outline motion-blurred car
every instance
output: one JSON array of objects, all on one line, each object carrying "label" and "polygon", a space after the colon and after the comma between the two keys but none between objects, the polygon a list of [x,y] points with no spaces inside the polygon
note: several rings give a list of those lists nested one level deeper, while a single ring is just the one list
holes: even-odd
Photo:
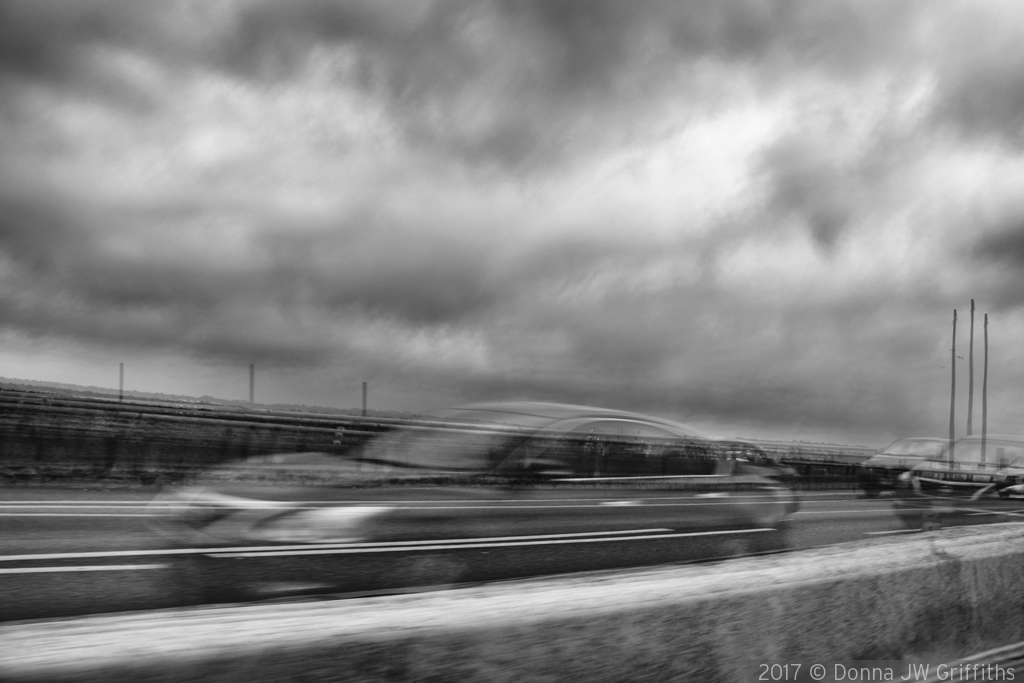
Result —
[{"label": "motion-blurred car", "polygon": [[[518,402],[479,404],[444,411],[386,433],[342,454],[306,453],[257,457],[213,469],[192,486],[168,490],[152,504],[161,529],[182,545],[206,547],[205,557],[239,572],[237,560],[248,560],[245,582],[252,583],[299,586],[376,589],[391,583],[450,582],[472,576],[527,575],[555,556],[560,571],[579,571],[599,563],[624,567],[641,556],[675,559],[697,545],[726,554],[765,547],[756,539],[778,529],[797,507],[793,492],[728,456],[719,444],[682,423],[634,413],[590,407]],[[282,560],[317,559],[317,569],[298,569]],[[413,560],[432,571],[404,571]]]},{"label": "motion-blurred car", "polygon": [[914,437],[897,440],[858,465],[858,477],[860,485],[868,496],[872,496],[883,490],[891,490],[897,487],[899,476],[926,460],[939,458],[948,444],[948,440],[936,437]]},{"label": "motion-blurred car", "polygon": [[1007,468],[1002,469],[997,472],[994,478],[994,487],[1000,498],[1013,498],[1017,499],[1024,498],[1024,458],[1018,458],[1010,463]]},{"label": "motion-blurred car", "polygon": [[999,488],[1000,480],[1004,486],[1009,473],[1008,466],[1024,456],[1024,436],[997,434],[963,436],[936,455],[928,458],[900,476],[900,480],[911,485],[915,491],[926,493],[939,493],[945,495],[959,495],[976,496]]},{"label": "motion-blurred car", "polygon": [[[994,475],[993,488],[1001,498],[1024,498],[1024,436],[1016,436],[1010,437],[1004,436],[992,446],[996,462],[1006,463],[1005,467],[1000,468]],[[986,437],[986,453],[990,452],[989,445],[992,441],[991,437]]]}]

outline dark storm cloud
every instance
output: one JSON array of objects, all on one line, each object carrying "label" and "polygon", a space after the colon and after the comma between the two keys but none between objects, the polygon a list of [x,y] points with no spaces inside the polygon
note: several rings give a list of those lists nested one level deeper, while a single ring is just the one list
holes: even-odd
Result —
[{"label": "dark storm cloud", "polygon": [[990,4],[950,3],[931,19],[931,35],[929,56],[937,77],[937,102],[935,108],[936,123],[952,124],[964,135],[1004,141],[1019,147],[1024,141],[1024,33],[1020,8],[1012,3],[1000,9]]},{"label": "dark storm cloud", "polygon": [[987,260],[1004,263],[1015,268],[1024,268],[1024,214],[1017,216],[1017,223],[994,233],[983,237],[975,244],[975,254]]},{"label": "dark storm cloud", "polygon": [[849,176],[850,169],[840,168],[820,149],[816,149],[803,138],[787,140],[775,146],[765,154],[764,164],[774,184],[772,204],[783,216],[795,215],[804,221],[815,241],[824,249],[831,250],[857,210],[852,201],[852,188]]},{"label": "dark storm cloud", "polygon": [[[920,385],[905,379],[917,375],[921,358],[929,358],[933,340],[918,320],[903,320],[904,330],[894,338],[888,332],[898,311],[867,301],[835,306],[805,302],[798,313],[760,309],[755,303],[723,297],[714,286],[699,286],[653,294],[622,290],[602,300],[602,315],[566,311],[560,327],[572,348],[555,368],[495,377],[469,375],[463,381],[469,396],[481,400],[498,395],[564,400],[568,389],[574,401],[672,415],[699,425],[711,421],[736,425],[755,422],[761,426],[826,425],[837,433],[880,434],[876,439],[884,442],[890,434],[926,432],[934,396],[925,392],[909,401],[905,390]],[[887,381],[893,370],[886,359],[899,358],[905,383]],[[716,303],[712,308],[701,303],[702,298]]]},{"label": "dark storm cloud", "polygon": [[[150,220],[162,210],[113,212],[82,201],[48,195],[41,190],[0,198],[0,255],[8,259],[25,280],[25,290],[31,290],[37,283],[59,288],[72,297],[92,301],[103,306],[133,306],[156,307],[208,301],[221,282],[198,282],[189,263],[163,264],[156,254],[135,257],[111,254],[104,243],[117,242],[117,233],[106,232],[112,228],[131,230],[138,227],[131,220]],[[180,216],[181,206],[173,212]]]},{"label": "dark storm cloud", "polygon": [[[0,0],[0,85],[15,83],[44,83],[66,92],[113,102],[127,109],[145,110],[157,105],[158,97],[141,89],[110,71],[96,57],[97,52],[120,50],[149,54],[164,62],[189,63],[201,54],[191,33],[204,34],[198,22],[188,22],[188,11],[177,11],[174,5],[146,0],[127,2],[119,0],[85,0],[69,3],[58,0]],[[2,104],[6,110],[16,104],[16,92],[5,92]]]},{"label": "dark storm cloud", "polygon": [[[355,43],[378,49],[396,78],[396,90],[458,83],[466,76],[490,71],[487,59],[500,57],[500,45],[485,46],[482,53],[471,43],[474,20],[493,19],[512,39],[537,40],[529,44],[542,50],[543,72],[531,73],[539,91],[571,93],[581,90],[606,90],[620,84],[620,76],[640,65],[657,65],[656,80],[679,55],[751,62],[778,56],[819,69],[854,71],[891,56],[916,3],[823,1],[765,2],[746,0],[713,3],[654,0],[626,5],[615,0],[515,0],[491,2],[462,1],[377,3],[304,0],[289,3],[259,2],[240,8],[233,38],[225,53],[229,64],[258,71],[264,59],[287,70],[296,69],[310,46],[320,43]],[[651,55],[636,45],[651,41],[666,48],[666,53]],[[456,78],[448,79],[439,67],[456,67]],[[418,86],[411,76],[426,76]]]},{"label": "dark storm cloud", "polygon": [[[275,335],[273,325],[261,329],[257,322],[249,321],[249,327],[224,325],[239,309],[257,313],[262,304],[252,294],[261,274],[250,269],[222,269],[215,260],[165,260],[158,249],[129,254],[117,249],[119,241],[133,238],[132,231],[152,230],[131,222],[139,217],[137,209],[120,212],[66,199],[58,201],[39,192],[0,199],[0,261],[5,262],[4,291],[0,298],[3,329],[24,331],[28,334],[160,348],[185,348],[213,355],[231,353],[249,357],[304,355],[311,361],[327,352],[324,342],[311,339],[297,330],[295,336]],[[172,212],[181,215],[181,207]]]},{"label": "dark storm cloud", "polygon": [[592,156],[604,145],[629,139],[652,126],[663,130],[662,104],[689,93],[694,106],[712,94],[697,72],[709,60],[758,73],[765,83],[785,84],[780,76],[796,70],[824,71],[838,77],[857,77],[908,49],[906,37],[915,3],[833,1],[761,2],[746,0],[719,3],[654,1],[626,4],[613,0],[542,0],[526,2],[384,2],[308,0],[222,4],[207,9],[190,5],[90,0],[82,3],[10,2],[3,5],[0,64],[19,75],[99,86],[109,76],[92,61],[96,47],[114,46],[145,54],[168,66],[209,66],[258,80],[283,81],[298,75],[318,48],[346,48],[349,65],[337,69],[335,78],[386,100],[410,140],[478,163],[527,168],[552,161]]},{"label": "dark storm cloud", "polygon": [[225,38],[221,64],[252,77],[283,79],[299,71],[312,50],[319,46],[347,46],[355,49],[356,68],[345,76],[369,92],[385,95],[410,139],[476,162],[518,166],[594,153],[593,146],[631,137],[655,123],[663,102],[690,91],[694,104],[707,95],[694,69],[708,58],[760,72],[769,83],[793,67],[855,76],[901,50],[913,3],[815,2],[764,3],[742,0],[724,3],[654,1],[626,5],[615,0],[585,1],[387,3],[304,1],[288,3],[257,3],[239,9],[232,34]]},{"label": "dark storm cloud", "polygon": [[745,0],[716,3],[657,1],[628,5],[610,0],[599,2],[576,0],[519,2],[512,0],[500,4],[508,15],[529,25],[542,27],[562,56],[555,66],[557,81],[571,88],[579,85],[606,88],[617,81],[617,74],[624,71],[636,72],[643,55],[635,50],[635,44],[646,39],[665,37],[670,54],[661,56],[673,59],[712,57],[727,61],[758,63],[766,60],[774,67],[798,63],[809,68],[854,72],[891,54],[899,27],[907,20],[911,3],[839,2],[764,2]]},{"label": "dark storm cloud", "polygon": [[[381,53],[405,63],[414,61],[414,55],[423,53],[429,45],[445,39],[444,18],[434,14],[435,2],[411,3],[336,2],[329,0],[304,0],[293,3],[257,2],[239,7],[231,34],[218,55],[225,67],[257,77],[272,78],[288,77],[301,68],[311,48],[323,43],[343,44],[350,43],[379,48]],[[370,63],[364,63],[360,76],[368,80],[373,74]]]},{"label": "dark storm cloud", "polygon": [[971,253],[976,272],[990,275],[983,283],[984,287],[983,294],[991,301],[996,312],[1024,308],[1024,278],[1020,277],[1024,268],[1024,207],[1012,206],[1005,209],[1006,214],[1000,217],[1000,225],[984,232],[974,241]]},{"label": "dark storm cloud", "polygon": [[303,231],[282,230],[262,233],[255,241],[256,250],[267,255],[269,264],[264,278],[268,296],[312,305],[327,311],[351,310],[420,325],[455,322],[493,304],[499,293],[488,281],[488,256],[483,246],[472,241],[443,237],[422,228],[380,222],[358,214],[350,223]]},{"label": "dark storm cloud", "polygon": [[353,311],[417,326],[456,324],[501,311],[521,303],[541,308],[567,286],[610,270],[635,269],[640,272],[665,247],[641,242],[627,234],[599,236],[585,233],[555,233],[530,240],[513,240],[512,245],[477,225],[449,225],[445,216],[424,217],[421,222],[408,223],[387,215],[386,211],[357,210],[343,220],[308,226],[274,226],[259,233],[253,240],[254,253],[265,255],[260,260],[267,264],[259,281],[266,282],[266,296],[289,302],[307,304],[326,311]]},{"label": "dark storm cloud", "polygon": [[[20,196],[0,201],[0,254],[12,263],[6,295],[0,297],[7,310],[4,327],[102,341],[133,341],[141,345],[180,347],[211,355],[271,356],[276,349],[283,358],[309,353],[308,362],[320,362],[330,343],[317,328],[304,333],[302,323],[293,324],[294,337],[275,332],[275,324],[260,317],[291,319],[299,313],[308,318],[331,320],[350,315],[384,319],[412,327],[449,325],[498,309],[525,296],[544,296],[544,287],[573,280],[623,257],[623,246],[591,240],[553,239],[526,250],[511,262],[492,244],[471,239],[445,238],[420,227],[371,220],[361,212],[343,224],[295,225],[257,224],[248,240],[228,250],[211,239],[212,255],[178,248],[173,259],[164,255],[181,226],[202,218],[208,208],[190,201],[153,206],[105,207],[68,200],[59,203],[41,193],[33,197]],[[141,239],[143,250],[120,248]],[[505,260],[504,271],[493,264]]]},{"label": "dark storm cloud", "polygon": [[89,237],[74,229],[72,217],[61,207],[57,206],[46,197],[26,189],[23,193],[7,193],[0,195],[0,254],[33,273],[42,274],[55,271],[61,265],[62,255],[57,248],[68,249],[73,252],[87,245]]},{"label": "dark storm cloud", "polygon": [[103,2],[89,1],[81,3],[43,2],[4,0],[0,5],[0,69],[33,78],[64,80],[81,67],[82,52],[90,46],[100,44],[130,44],[138,30],[146,23],[145,16],[153,7],[139,3]]},{"label": "dark storm cloud", "polygon": [[1004,139],[1018,146],[1024,144],[1024,54],[1007,54],[1004,61],[994,65],[992,69],[977,68],[945,84],[944,101],[939,108],[939,113],[942,118],[953,121],[966,133],[973,135],[992,136]]}]

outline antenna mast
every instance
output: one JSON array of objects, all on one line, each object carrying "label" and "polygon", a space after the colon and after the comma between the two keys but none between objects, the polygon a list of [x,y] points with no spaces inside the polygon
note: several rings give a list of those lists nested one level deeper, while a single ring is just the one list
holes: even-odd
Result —
[{"label": "antenna mast", "polygon": [[969,386],[967,424],[966,436],[972,435],[973,404],[973,386],[974,382],[973,373],[973,340],[974,318],[975,304],[974,299],[971,299],[970,322],[969,364]]},{"label": "antenna mast", "polygon": [[951,394],[949,428],[949,463],[954,462],[955,419],[955,389],[956,381],[955,369],[956,353],[955,349],[956,339],[956,332],[957,312],[954,308],[953,317],[952,346],[951,349]]}]

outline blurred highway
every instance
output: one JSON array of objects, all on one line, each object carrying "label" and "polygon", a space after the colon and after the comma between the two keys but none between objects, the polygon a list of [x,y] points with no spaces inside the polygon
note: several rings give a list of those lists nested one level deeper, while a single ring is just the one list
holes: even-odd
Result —
[{"label": "blurred highway", "polygon": [[338,593],[331,586],[341,575],[355,592],[386,592],[423,586],[478,582],[542,574],[614,569],[671,562],[698,561],[755,553],[805,549],[883,536],[920,533],[922,527],[1024,522],[1024,505],[1019,501],[990,500],[934,506],[901,519],[896,499],[863,499],[856,494],[803,492],[801,508],[784,529],[726,530],[685,534],[661,525],[605,533],[518,536],[467,541],[441,538],[429,542],[221,548],[172,548],[149,528],[151,492],[136,490],[109,491],[37,487],[0,489],[0,619],[17,620],[251,599],[253,595],[236,591],[243,585],[261,586],[263,597],[289,599],[298,591]]}]

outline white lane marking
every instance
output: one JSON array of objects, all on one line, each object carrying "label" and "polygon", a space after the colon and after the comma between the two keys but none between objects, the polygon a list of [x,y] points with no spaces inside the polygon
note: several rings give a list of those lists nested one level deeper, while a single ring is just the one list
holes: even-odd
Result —
[{"label": "white lane marking", "polygon": [[[518,501],[497,501],[465,505],[452,505],[439,502],[435,504],[431,501],[353,501],[348,505],[338,505],[338,507],[350,507],[369,504],[376,506],[390,505],[399,510],[506,510],[529,509],[584,509],[604,507],[611,505],[623,505],[620,499],[597,499],[581,504],[577,498],[574,504],[569,504],[570,500],[563,504],[546,504],[553,501],[546,501],[542,504]],[[233,506],[196,504],[179,506],[175,508],[162,507],[145,513],[113,512],[102,513],[82,512],[0,512],[0,516],[161,516],[162,512],[174,509],[202,508],[232,510],[247,508]],[[709,499],[698,502],[651,502],[667,500],[662,498],[647,498],[628,503],[630,505],[642,505],[646,507],[702,507],[726,505],[771,505],[780,504],[777,499],[771,498],[749,501],[741,501],[733,499]],[[288,510],[315,510],[324,508],[317,505],[288,506]]]},{"label": "white lane marking", "polygon": [[552,480],[558,482],[570,482],[574,483],[598,481],[622,481],[645,480],[691,480],[695,479],[704,480],[730,478],[734,475],[718,474],[710,475],[641,475],[635,476],[601,477],[561,478]]},{"label": "white lane marking", "polygon": [[854,509],[832,510],[808,511],[797,511],[791,514],[798,515],[840,514],[893,514],[894,510],[890,508],[884,509],[876,509],[860,510]]},{"label": "white lane marking", "polygon": [[129,504],[112,503],[104,504],[90,502],[84,503],[64,503],[42,502],[20,502],[12,503],[9,502],[5,503],[0,503],[0,508],[40,507],[46,508],[63,507],[148,507],[148,504],[143,503]]},{"label": "white lane marking", "polygon": [[287,545],[226,547],[122,551],[103,551],[0,556],[0,561],[21,561],[111,557],[192,554],[204,554],[235,551],[278,551],[282,550],[373,547],[385,545],[392,546],[410,546],[449,543],[451,544],[514,540],[551,539],[597,536],[606,536],[636,534],[650,534],[673,531],[665,528],[609,531],[497,537],[485,537],[465,539],[440,539],[417,541],[398,541],[386,543],[380,542]]},{"label": "white lane marking", "polygon": [[138,500],[134,501],[120,501],[116,500],[112,501],[90,500],[61,500],[41,499],[39,500],[7,501],[0,503],[0,507],[5,507],[23,505],[41,505],[50,506],[81,505],[97,505],[101,506],[116,505],[147,506],[155,501]]},{"label": "white lane marking", "polygon": [[827,499],[838,495],[844,498],[851,498],[851,497],[863,499],[864,495],[863,491],[859,489],[836,489],[825,491],[801,491],[801,496],[809,498],[814,497],[822,497]]},{"label": "white lane marking", "polygon": [[6,568],[0,569],[0,574],[23,574],[46,573],[77,572],[102,571],[117,571],[167,568],[171,565],[162,563],[160,564],[111,565],[96,565],[56,567],[14,568]]},{"label": "white lane marking", "polygon": [[984,488],[992,484],[992,482],[973,482],[936,479],[922,476],[917,478],[921,481],[939,485],[940,488],[952,488],[953,486],[968,487],[979,489]]},{"label": "white lane marking", "polygon": [[1024,515],[1020,512],[996,511],[979,510],[975,508],[959,508],[960,511],[976,513],[969,516],[986,515],[990,515],[1010,517],[1024,517]]},{"label": "white lane marking", "polygon": [[102,513],[80,512],[54,513],[12,513],[0,512],[0,517],[146,517],[161,516],[154,513]]},{"label": "white lane marking", "polygon": [[914,533],[918,533],[922,530],[918,529],[897,529],[899,530],[878,531],[864,532],[865,535],[889,535],[893,534]]},{"label": "white lane marking", "polygon": [[344,548],[308,550],[213,553],[207,553],[217,557],[238,559],[256,557],[303,556],[308,555],[403,552],[415,550],[426,550],[473,549],[482,548],[569,544],[674,538],[768,532],[777,531],[773,528],[754,528],[749,529],[663,534],[656,534],[641,536],[566,539],[496,543],[462,543],[455,545],[434,545],[415,548],[402,547]]},{"label": "white lane marking", "polygon": [[[596,498],[594,502],[583,504],[540,505],[534,504],[504,504],[498,501],[494,504],[460,505],[404,505],[400,502],[391,504],[395,510],[493,510],[538,509],[561,509],[594,508],[605,506],[616,499],[597,502]],[[703,507],[729,505],[781,505],[777,499],[766,499],[759,501],[739,502],[717,499],[691,503],[676,503],[646,502],[652,499],[645,499],[642,504],[646,507],[685,507],[698,506]],[[308,507],[296,506],[287,508],[291,510],[322,509],[318,507]],[[238,509],[228,506],[214,506],[208,508],[213,509],[221,508],[229,510]],[[384,505],[385,501],[372,501],[374,505]]]},{"label": "white lane marking", "polygon": [[[478,499],[458,500],[401,499],[394,500],[350,501],[333,500],[317,501],[301,501],[307,505],[313,505],[350,503],[366,503],[399,505],[407,503],[412,504],[476,504],[476,505],[531,502],[528,498],[517,499],[512,498],[485,500]],[[699,491],[689,495],[650,495],[650,492],[641,489],[624,491],[620,489],[615,491],[618,495],[608,495],[603,497],[543,498],[532,499],[539,503],[547,503],[616,500],[622,499],[623,495],[633,496],[639,499],[666,501],[681,501],[692,500],[700,495]],[[763,494],[755,495],[741,495],[731,494],[730,500],[734,502],[749,498],[754,501],[773,500],[774,489]]]},{"label": "white lane marking", "polygon": [[650,529],[552,534],[456,539],[439,539],[415,541],[373,542],[364,542],[340,544],[325,544],[290,546],[271,546],[261,549],[250,548],[246,550],[269,550],[335,548],[341,547],[350,548],[370,548],[384,546],[419,546],[443,543],[456,544],[474,544],[482,542],[510,541],[544,539],[564,539],[580,537],[619,536],[630,534],[652,534],[673,531],[667,528]]},{"label": "white lane marking", "polygon": [[[70,501],[21,501],[0,503],[0,508],[60,508],[67,507],[80,508],[95,507],[99,508],[112,507],[155,507],[173,509],[189,507],[195,503],[191,501],[163,501],[141,502],[117,501],[106,503],[95,501],[80,502]],[[321,500],[297,501],[293,507],[350,504],[384,504],[391,505],[414,504],[433,504],[437,505],[470,504],[481,505],[531,502],[527,500],[503,500],[459,499],[443,500],[421,499],[374,499],[365,501],[353,500]],[[665,501],[683,501],[722,495],[723,492],[699,493],[688,495],[658,496],[645,495],[641,489],[629,492],[639,499]],[[605,497],[583,498],[539,498],[534,501],[539,503],[578,502],[585,500],[596,502],[606,500],[619,500],[621,496],[609,496]],[[729,501],[734,503],[749,499],[758,502],[774,498],[769,493],[776,491],[772,489],[763,494],[743,494],[728,492]]]},{"label": "white lane marking", "polygon": [[[33,509],[81,509],[85,510],[98,509],[115,509],[120,510],[137,508],[142,509],[153,507],[167,508],[173,506],[154,506],[146,504],[132,505],[121,505],[111,504],[107,505],[89,504],[81,505],[59,504],[0,504],[0,509],[16,510]],[[186,503],[179,503],[173,508],[186,507]]]}]

